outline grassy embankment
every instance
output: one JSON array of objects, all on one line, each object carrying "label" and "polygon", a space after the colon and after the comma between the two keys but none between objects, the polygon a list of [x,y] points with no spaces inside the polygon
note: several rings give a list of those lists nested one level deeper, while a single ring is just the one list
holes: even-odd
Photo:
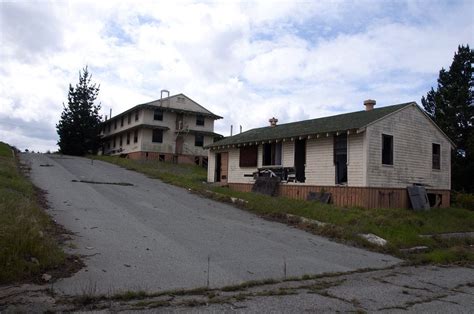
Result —
[{"label": "grassy embankment", "polygon": [[[457,232],[474,231],[474,211],[460,208],[434,209],[427,212],[416,212],[405,209],[380,209],[342,208],[331,205],[325,205],[314,202],[290,199],[282,197],[269,197],[261,194],[236,192],[224,187],[214,187],[204,183],[207,175],[205,169],[195,166],[179,165],[154,161],[145,162],[114,157],[100,156],[94,156],[94,158],[113,163],[128,169],[144,173],[151,177],[160,179],[168,183],[187,188],[223,201],[229,201],[230,197],[237,197],[248,202],[239,205],[247,210],[266,217],[288,222],[285,213],[329,223],[322,227],[303,225],[308,231],[352,244],[395,255],[416,263],[441,263],[474,262],[474,239],[443,239],[439,237],[426,238],[419,235]],[[357,236],[361,233],[373,233],[387,240],[389,244],[382,248],[374,246]],[[401,253],[399,249],[410,248],[416,246],[429,246],[428,252],[412,253]],[[218,194],[205,193],[207,189]]]},{"label": "grassy embankment", "polygon": [[51,231],[54,227],[49,216],[43,210],[38,201],[38,195],[33,185],[21,174],[11,149],[7,144],[0,142],[0,284],[37,276],[46,271],[64,263],[65,255],[51,235]]}]

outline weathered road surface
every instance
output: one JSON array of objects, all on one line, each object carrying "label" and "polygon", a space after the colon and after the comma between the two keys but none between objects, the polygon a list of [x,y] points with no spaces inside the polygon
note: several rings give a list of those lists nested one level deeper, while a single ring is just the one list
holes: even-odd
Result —
[{"label": "weathered road surface", "polygon": [[[55,289],[67,294],[102,293],[131,289],[157,290],[200,287],[207,284],[208,256],[210,260],[209,282],[213,287],[239,283],[243,281],[283,277],[285,262],[287,276],[347,271],[371,267],[384,267],[396,264],[399,260],[393,257],[346,246],[278,223],[266,221],[234,207],[197,196],[181,189],[107,163],[81,158],[34,154],[23,154],[21,158],[31,166],[31,179],[39,187],[49,192],[47,197],[51,207],[50,212],[56,221],[75,233],[72,252],[85,256],[86,267],[70,278],[60,280],[55,283]],[[127,182],[134,186],[81,183],[72,180],[80,180],[112,183]]]}]

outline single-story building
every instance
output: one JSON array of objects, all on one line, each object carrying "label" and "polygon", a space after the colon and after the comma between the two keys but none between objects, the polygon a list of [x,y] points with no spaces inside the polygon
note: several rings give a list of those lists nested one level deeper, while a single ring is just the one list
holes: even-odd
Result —
[{"label": "single-story building", "polygon": [[374,109],[375,100],[364,101],[365,110],[333,116],[277,125],[277,118],[270,119],[271,126],[253,129],[233,136],[227,137],[206,146],[209,150],[208,182],[220,182],[238,191],[250,191],[257,177],[270,174],[281,179],[278,189],[278,195],[302,199],[306,199],[309,193],[325,191],[331,193],[332,203],[342,206],[360,206],[368,208],[383,207],[394,207],[409,208],[410,203],[407,191],[407,186],[420,185],[425,187],[432,202],[442,207],[448,207],[450,203],[451,173],[451,154],[454,144],[415,102],[400,104]]}]

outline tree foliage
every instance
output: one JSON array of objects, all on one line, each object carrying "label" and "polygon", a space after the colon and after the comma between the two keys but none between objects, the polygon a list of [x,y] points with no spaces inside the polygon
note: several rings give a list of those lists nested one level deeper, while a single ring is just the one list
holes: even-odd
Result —
[{"label": "tree foliage", "polygon": [[455,149],[452,156],[452,185],[455,190],[463,190],[474,193],[474,101],[473,97],[474,89],[473,67],[474,59],[474,51],[467,46],[459,46],[449,70],[441,69],[439,73],[438,84],[436,91],[432,88],[421,101],[424,108],[427,113],[456,145]]},{"label": "tree foliage", "polygon": [[60,153],[71,155],[81,156],[90,153],[96,153],[100,146],[100,129],[101,117],[99,114],[100,104],[94,104],[99,92],[100,86],[91,83],[91,76],[86,65],[83,70],[79,72],[79,82],[74,88],[70,83],[68,95],[68,102],[67,106],[63,104],[64,109],[61,115],[61,119],[56,126],[59,137],[58,145]]}]

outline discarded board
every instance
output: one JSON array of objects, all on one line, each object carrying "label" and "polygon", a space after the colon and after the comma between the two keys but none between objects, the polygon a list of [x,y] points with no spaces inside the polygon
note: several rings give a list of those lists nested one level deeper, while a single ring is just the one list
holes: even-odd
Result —
[{"label": "discarded board", "polygon": [[409,186],[407,188],[410,200],[412,207],[415,211],[424,210],[426,211],[430,209],[430,205],[428,197],[425,188],[421,186]]},{"label": "discarded board", "polygon": [[278,192],[278,186],[280,181],[280,177],[258,177],[255,182],[252,188],[252,192],[273,196],[276,196]]},{"label": "discarded board", "polygon": [[310,201],[316,201],[320,202],[324,204],[328,204],[330,201],[331,197],[331,193],[316,192],[312,192],[310,191],[307,196],[307,200]]}]

